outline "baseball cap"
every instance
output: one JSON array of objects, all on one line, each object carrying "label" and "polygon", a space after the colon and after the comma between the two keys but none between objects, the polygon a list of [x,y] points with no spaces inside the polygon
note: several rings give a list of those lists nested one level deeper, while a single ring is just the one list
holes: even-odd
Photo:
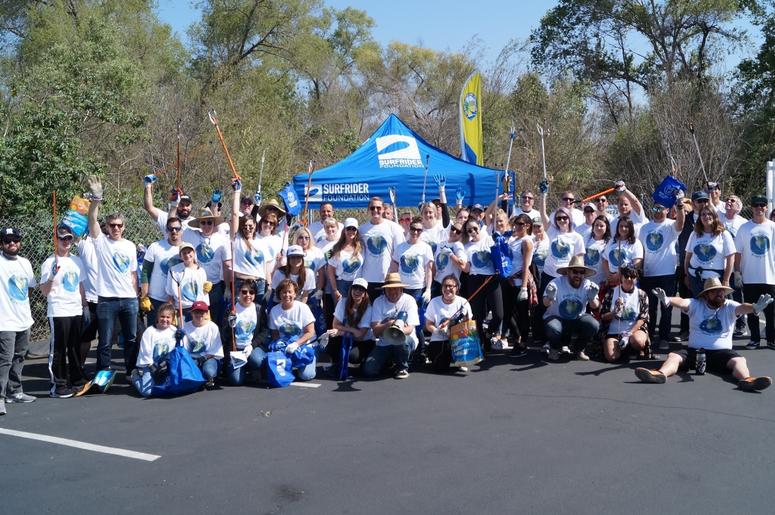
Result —
[{"label": "baseball cap", "polygon": [[298,256],[300,257],[304,257],[305,253],[301,246],[297,245],[292,245],[288,247],[287,252],[287,256],[290,257]]},{"label": "baseball cap", "polygon": [[193,245],[192,244],[187,242],[184,242],[179,245],[179,254],[180,254],[186,249],[188,249],[195,250]]},{"label": "baseball cap", "polygon": [[344,228],[346,229],[352,227],[358,229],[359,225],[357,219],[350,217],[344,220]]},{"label": "baseball cap", "polygon": [[364,289],[368,289],[368,282],[363,278],[358,277],[354,280],[351,286],[352,287],[358,286]]},{"label": "baseball cap", "polygon": [[19,238],[21,238],[21,234],[20,232],[17,228],[13,227],[4,227],[0,233],[0,237],[13,236]]},{"label": "baseball cap", "polygon": [[586,204],[583,209],[583,212],[595,212],[597,207],[592,204]]},{"label": "baseball cap", "polygon": [[768,203],[767,197],[764,195],[753,195],[750,200],[750,204],[752,205],[759,204],[763,204],[766,206]]},{"label": "baseball cap", "polygon": [[483,211],[484,211],[484,209],[482,205],[478,203],[474,204],[473,204],[469,210],[469,212],[476,210]]},{"label": "baseball cap", "polygon": [[71,229],[67,226],[63,224],[57,227],[57,229],[56,233],[57,237],[62,238],[69,236],[74,236],[74,235]]},{"label": "baseball cap", "polygon": [[201,301],[196,301],[192,304],[191,309],[191,311],[200,311],[207,312],[209,309],[209,307],[205,302]]},{"label": "baseball cap", "polygon": [[691,197],[692,201],[709,200],[709,196],[708,196],[707,192],[700,190],[701,191],[697,191],[693,192]]},{"label": "baseball cap", "polygon": [[192,202],[190,195],[184,194],[180,196],[179,202],[182,203],[186,203],[191,204]]}]

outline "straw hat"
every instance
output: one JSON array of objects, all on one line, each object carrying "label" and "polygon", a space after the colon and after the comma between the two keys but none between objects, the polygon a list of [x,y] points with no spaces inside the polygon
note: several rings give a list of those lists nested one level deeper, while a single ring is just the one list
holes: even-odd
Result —
[{"label": "straw hat", "polygon": [[188,223],[189,227],[200,228],[201,221],[208,220],[212,220],[216,226],[223,222],[223,217],[214,215],[210,208],[205,207],[199,210],[199,214],[196,218]]},{"label": "straw hat", "polygon": [[275,208],[279,211],[281,216],[286,214],[285,210],[282,208],[276,199],[270,199],[260,206],[259,211],[259,215],[261,218],[265,217],[267,209],[271,208]]},{"label": "straw hat", "polygon": [[557,268],[557,273],[561,275],[567,275],[568,271],[572,269],[585,269],[585,277],[589,277],[595,274],[595,270],[585,265],[583,256],[573,256],[567,266]]},{"label": "straw hat", "polygon": [[728,287],[723,285],[719,279],[714,277],[709,279],[705,280],[704,285],[704,289],[698,294],[696,298],[700,298],[706,293],[711,291],[720,289],[724,290],[726,296],[733,291],[733,288]]},{"label": "straw hat", "polygon": [[383,289],[393,287],[397,287],[406,288],[407,286],[401,282],[400,274],[396,272],[391,272],[386,275],[384,284],[381,288]]}]

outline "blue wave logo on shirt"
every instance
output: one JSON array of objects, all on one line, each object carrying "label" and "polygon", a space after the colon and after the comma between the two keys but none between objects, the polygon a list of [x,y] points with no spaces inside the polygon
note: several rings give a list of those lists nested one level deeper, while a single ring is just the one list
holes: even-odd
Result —
[{"label": "blue wave logo on shirt", "polygon": [[21,276],[11,276],[8,280],[8,293],[11,299],[15,301],[22,302],[26,301],[28,297],[28,278]]},{"label": "blue wave logo on shirt", "polygon": [[542,268],[544,268],[543,267],[545,263],[546,255],[547,254],[536,251],[533,255],[533,263],[535,263],[537,267]]},{"label": "blue wave logo on shirt", "polygon": [[574,298],[564,298],[559,304],[558,309],[560,317],[564,319],[574,319],[578,318],[582,311],[584,306],[578,299]]},{"label": "blue wave logo on shirt", "polygon": [[190,353],[194,355],[199,355],[205,351],[205,345],[204,341],[198,341],[192,340],[190,336],[189,337],[191,348]]},{"label": "blue wave logo on shirt", "polygon": [[694,255],[702,262],[710,262],[716,256],[717,252],[713,246],[705,244],[696,244],[693,250]]},{"label": "blue wave logo on shirt", "polygon": [[166,343],[158,343],[154,345],[153,352],[153,359],[155,363],[161,360],[168,354],[170,349],[170,344]]},{"label": "blue wave logo on shirt", "polygon": [[722,331],[722,325],[719,319],[714,317],[714,318],[705,319],[700,323],[699,328],[704,332],[708,334],[720,334]]},{"label": "blue wave logo on shirt", "polygon": [[369,237],[366,242],[367,249],[372,255],[378,256],[385,252],[387,248],[388,244],[384,237],[377,235],[378,236]]},{"label": "blue wave logo on shirt", "polygon": [[664,236],[659,232],[653,232],[648,234],[645,240],[647,250],[653,252],[657,252],[662,246],[664,242]]},{"label": "blue wave logo on shirt", "polygon": [[481,250],[473,253],[472,257],[472,261],[473,265],[477,268],[486,268],[492,264],[492,261],[490,252],[485,250]]},{"label": "blue wave logo on shirt", "polygon": [[130,258],[122,253],[117,252],[112,255],[112,261],[113,265],[118,272],[122,273],[126,273],[129,269],[130,262]]},{"label": "blue wave logo on shirt", "polygon": [[609,253],[609,263],[615,267],[619,267],[626,262],[626,252],[617,248],[613,248]]},{"label": "blue wave logo on shirt", "polygon": [[446,269],[449,265],[450,259],[448,252],[441,252],[436,256],[435,263],[438,270],[442,270]]},{"label": "blue wave logo on shirt", "polygon": [[251,250],[246,250],[244,254],[245,260],[253,266],[263,265],[264,261],[264,256],[262,251],[255,249]]},{"label": "blue wave logo on shirt", "polygon": [[435,254],[438,247],[438,245],[436,242],[432,241],[428,242],[427,242],[430,246],[433,254]]},{"label": "blue wave logo on shirt", "polygon": [[63,274],[62,280],[62,284],[65,290],[69,292],[74,292],[78,290],[79,282],[79,274],[74,271],[68,271]]},{"label": "blue wave logo on shirt", "polygon": [[632,307],[628,306],[625,306],[622,313],[621,320],[626,321],[635,321],[637,318],[637,314],[636,310]]},{"label": "blue wave logo on shirt", "polygon": [[419,261],[420,261],[418,256],[410,256],[402,255],[399,260],[402,273],[413,274],[419,267]]},{"label": "blue wave logo on shirt", "polygon": [[358,259],[349,260],[351,259],[346,259],[342,261],[342,268],[345,273],[350,274],[354,273],[358,271],[362,265],[362,262]]},{"label": "blue wave logo on shirt", "polygon": [[569,257],[571,249],[570,245],[560,240],[556,240],[551,243],[551,251],[553,256],[558,259],[564,259]]},{"label": "blue wave logo on shirt", "polygon": [[205,264],[211,262],[215,256],[215,252],[213,248],[208,245],[204,243],[200,243],[196,248],[196,252],[198,261]]},{"label": "blue wave logo on shirt", "polygon": [[246,320],[238,320],[235,329],[235,337],[238,342],[251,342],[253,333],[255,330],[256,326],[255,322]]},{"label": "blue wave logo on shirt", "polygon": [[167,275],[170,269],[174,266],[182,262],[179,256],[172,256],[162,260],[160,265],[163,275]]},{"label": "blue wave logo on shirt", "polygon": [[281,337],[287,338],[300,335],[301,333],[301,329],[296,323],[289,321],[285,321],[278,327],[278,331],[281,335]]},{"label": "blue wave logo on shirt", "polygon": [[769,239],[764,235],[756,235],[751,237],[750,243],[751,253],[757,256],[762,256],[766,255],[769,249],[770,245]]},{"label": "blue wave logo on shirt", "polygon": [[305,258],[304,261],[304,266],[308,268],[314,272],[316,269],[316,264],[315,260]]},{"label": "blue wave logo on shirt", "polygon": [[594,267],[598,265],[600,261],[600,252],[596,249],[587,249],[586,253],[584,257],[584,262],[586,266]]},{"label": "blue wave logo on shirt", "polygon": [[184,300],[189,302],[193,302],[197,300],[199,288],[196,282],[190,281],[183,284],[181,288],[181,294]]}]

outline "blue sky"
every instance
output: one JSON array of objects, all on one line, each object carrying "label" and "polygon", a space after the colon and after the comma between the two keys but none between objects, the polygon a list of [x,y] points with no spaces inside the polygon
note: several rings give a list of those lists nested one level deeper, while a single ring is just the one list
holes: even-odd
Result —
[{"label": "blue sky", "polygon": [[[411,44],[421,44],[425,47],[441,51],[461,51],[474,37],[481,41],[488,64],[495,59],[499,51],[512,39],[524,40],[539,23],[546,11],[556,5],[556,1],[537,0],[533,1],[497,0],[446,0],[442,1],[416,0],[325,0],[326,5],[341,9],[349,6],[366,11],[375,21],[374,38],[383,45],[395,40]],[[158,0],[158,12],[161,20],[171,25],[185,42],[187,27],[200,17],[193,0]],[[729,71],[744,57],[755,54],[760,44],[757,30],[745,25],[755,36],[752,43],[738,50],[726,59],[725,65],[721,71]]]}]

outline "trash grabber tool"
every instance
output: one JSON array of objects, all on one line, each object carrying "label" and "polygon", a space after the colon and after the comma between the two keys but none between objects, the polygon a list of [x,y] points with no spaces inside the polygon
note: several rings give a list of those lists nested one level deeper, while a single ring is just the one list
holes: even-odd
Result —
[{"label": "trash grabber tool", "polygon": [[688,125],[689,130],[692,136],[694,145],[700,162],[700,166],[706,183],[708,183],[708,177],[704,165],[700,150],[695,133],[694,125],[690,122]]},{"label": "trash grabber tool", "polygon": [[211,109],[208,113],[208,116],[212,124],[215,126],[217,134],[228,163],[232,173],[232,178],[235,180],[240,180],[241,178],[238,173],[233,161],[232,157],[229,151],[222,134],[217,117],[217,114],[215,110]]}]

